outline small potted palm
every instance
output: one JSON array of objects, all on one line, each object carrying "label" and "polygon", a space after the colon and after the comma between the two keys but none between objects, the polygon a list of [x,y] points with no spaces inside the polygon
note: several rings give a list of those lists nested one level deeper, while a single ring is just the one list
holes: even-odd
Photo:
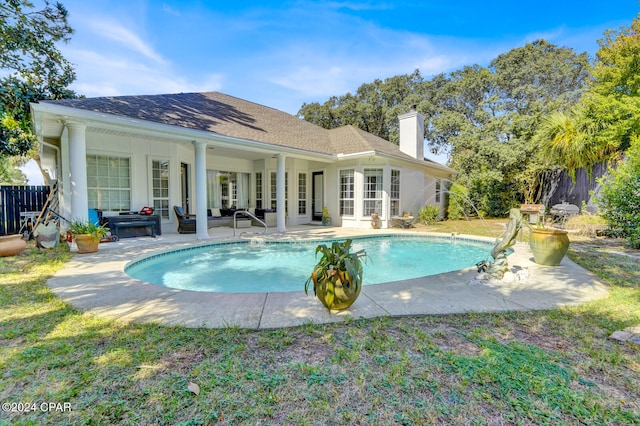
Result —
[{"label": "small potted palm", "polygon": [[325,205],[322,210],[322,224],[325,226],[330,226],[332,222],[330,217],[328,208]]},{"label": "small potted palm", "polygon": [[342,242],[333,242],[329,248],[326,244],[317,245],[315,254],[321,253],[322,257],[305,283],[304,289],[307,295],[311,283],[313,283],[314,295],[330,310],[340,310],[348,308],[357,298],[361,291],[363,271],[363,259],[367,256],[364,249],[355,252],[351,251],[352,240],[348,239]]},{"label": "small potted palm", "polygon": [[107,236],[108,229],[105,224],[101,225],[97,225],[89,220],[74,220],[69,225],[69,229],[75,241],[78,248],[78,253],[83,254],[97,252],[100,241]]}]

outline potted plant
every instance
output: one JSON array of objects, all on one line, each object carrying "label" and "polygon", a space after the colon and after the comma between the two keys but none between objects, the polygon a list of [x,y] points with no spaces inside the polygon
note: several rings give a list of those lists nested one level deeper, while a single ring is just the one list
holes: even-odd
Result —
[{"label": "potted plant", "polygon": [[330,248],[326,244],[317,245],[315,254],[321,253],[322,257],[305,283],[304,289],[306,294],[312,281],[314,293],[328,310],[340,310],[348,308],[357,298],[360,293],[362,284],[363,264],[362,259],[366,257],[365,249],[355,252],[351,252],[352,239],[348,239],[342,242],[333,242]]},{"label": "potted plant", "polygon": [[328,208],[325,205],[322,210],[322,223],[324,226],[328,226],[331,225],[331,217],[330,217]]},{"label": "potted plant", "polygon": [[564,230],[552,228],[545,228],[544,224],[541,224],[536,227],[530,227],[531,231],[529,244],[533,254],[535,262],[540,265],[553,266],[558,266],[568,250],[569,245],[568,232]]},{"label": "potted plant", "polygon": [[27,244],[25,240],[22,238],[22,234],[12,234],[10,235],[0,236],[0,257],[5,257],[17,255],[21,253],[25,249]]},{"label": "potted plant", "polygon": [[371,212],[371,224],[373,229],[380,229],[382,225],[382,223],[377,212],[373,212],[372,214]]},{"label": "potted plant", "polygon": [[69,225],[69,229],[78,247],[78,253],[84,254],[97,252],[100,240],[106,237],[108,229],[105,224],[101,225],[97,225],[89,220],[74,220]]}]

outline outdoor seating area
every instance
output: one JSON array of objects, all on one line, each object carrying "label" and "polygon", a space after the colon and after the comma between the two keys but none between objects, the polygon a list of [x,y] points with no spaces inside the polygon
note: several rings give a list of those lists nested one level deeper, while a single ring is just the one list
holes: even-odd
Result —
[{"label": "outdoor seating area", "polygon": [[410,215],[408,216],[395,216],[391,217],[391,226],[394,227],[398,227],[403,229],[407,229],[415,227],[414,226],[415,217]]},{"label": "outdoor seating area", "polygon": [[[237,212],[245,211],[247,209],[237,209],[233,208],[225,209],[215,209],[207,209],[209,228],[214,227],[220,227],[224,226],[233,227],[234,215]],[[251,218],[238,213],[236,216],[236,227],[241,228],[250,227],[252,223]]]},{"label": "outdoor seating area", "polygon": [[544,204],[522,204],[520,208],[520,212],[526,219],[528,224],[544,224],[545,219],[546,208]]},{"label": "outdoor seating area", "polygon": [[121,214],[116,216],[101,217],[100,222],[105,223],[111,232],[112,235],[118,239],[125,238],[147,236],[155,237],[162,234],[160,215],[128,214]]},{"label": "outdoor seating area", "polygon": [[[207,228],[209,229],[217,227],[234,227],[234,213],[241,209],[207,209]],[[196,214],[185,214],[182,207],[174,206],[174,211],[178,220],[178,233],[196,233]],[[251,226],[251,218],[239,215],[235,219],[237,228],[245,228]]]},{"label": "outdoor seating area", "polygon": [[571,216],[580,214],[580,208],[576,205],[564,202],[557,204],[553,205],[550,209],[551,220],[553,224],[560,228],[564,228],[566,224],[568,218]]}]

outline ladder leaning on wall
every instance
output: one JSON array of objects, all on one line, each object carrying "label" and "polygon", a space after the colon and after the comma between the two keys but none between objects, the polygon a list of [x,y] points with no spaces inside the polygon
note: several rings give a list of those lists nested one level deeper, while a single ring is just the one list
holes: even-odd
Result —
[{"label": "ladder leaning on wall", "polygon": [[52,220],[56,221],[62,218],[57,212],[59,207],[58,186],[58,182],[57,180],[52,183],[51,189],[42,209],[33,226],[34,231],[40,223],[48,224],[47,223]]}]

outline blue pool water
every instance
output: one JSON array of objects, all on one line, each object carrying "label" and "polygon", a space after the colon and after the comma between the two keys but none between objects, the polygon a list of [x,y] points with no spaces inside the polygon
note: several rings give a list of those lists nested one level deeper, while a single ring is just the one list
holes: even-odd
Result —
[{"label": "blue pool water", "polygon": [[[179,289],[198,291],[238,293],[261,292],[281,292],[303,290],[304,283],[319,259],[315,257],[315,249],[318,244],[324,243],[330,245],[332,241],[310,241],[305,243],[269,242],[259,245],[244,242],[216,244],[164,253],[134,262],[125,268],[125,272],[133,278],[159,285]],[[353,250],[366,249],[367,257],[363,272],[364,285],[396,281],[454,271],[473,266],[478,262],[490,257],[491,244],[482,242],[427,238],[423,237],[386,236],[382,237],[353,238]]]}]

